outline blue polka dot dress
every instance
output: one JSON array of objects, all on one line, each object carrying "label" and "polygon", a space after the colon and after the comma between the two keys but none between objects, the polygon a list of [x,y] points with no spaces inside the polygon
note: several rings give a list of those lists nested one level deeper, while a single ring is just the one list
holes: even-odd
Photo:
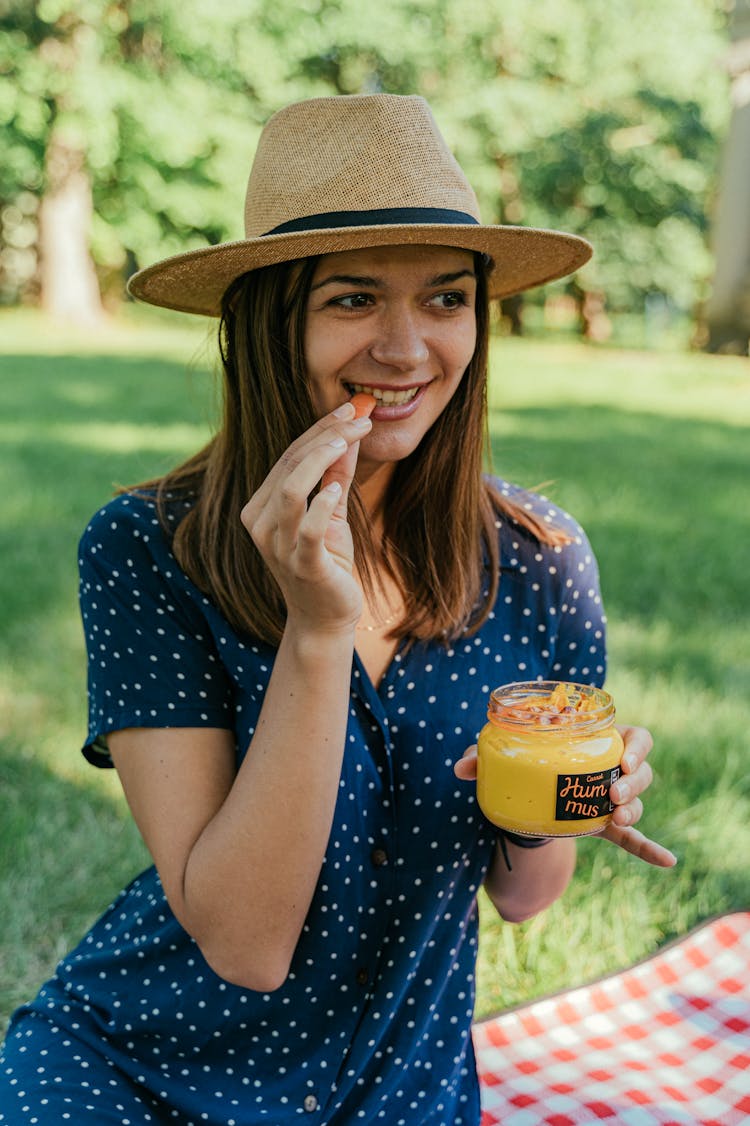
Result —
[{"label": "blue polka dot dress", "polygon": [[[578,524],[544,500],[501,483],[503,490],[570,533],[570,545],[542,547],[520,527],[499,523],[502,573],[497,604],[479,632],[446,647],[431,643],[401,647],[376,690],[355,655],[351,674],[349,725],[334,822],[315,894],[285,985],[268,995],[233,985],[216,976],[171,912],[153,866],[138,876],[115,900],[32,1000],[13,1015],[0,1061],[0,1122],[5,1126],[76,1124],[212,1126],[284,1126],[288,1123],[478,1126],[481,1108],[471,1038],[478,931],[476,899],[497,835],[479,812],[473,785],[456,781],[452,767],[484,725],[489,691],[504,682],[557,677],[601,685],[605,672],[604,625],[596,562]],[[81,605],[89,657],[90,725],[84,753],[92,762],[107,766],[106,734],[124,727],[205,726],[235,731],[238,763],[250,742],[274,661],[274,649],[237,634],[176,564],[149,498],[124,495],[96,514],[80,541]]]}]

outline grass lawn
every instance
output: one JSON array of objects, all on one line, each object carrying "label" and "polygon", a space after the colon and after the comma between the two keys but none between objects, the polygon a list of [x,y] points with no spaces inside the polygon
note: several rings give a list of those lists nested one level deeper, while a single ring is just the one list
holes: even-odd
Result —
[{"label": "grass lawn", "polygon": [[[750,366],[745,359],[604,350],[573,343],[503,340],[495,348],[491,396],[494,469],[528,486],[538,486],[582,521],[598,554],[610,624],[610,686],[622,720],[649,725],[658,743],[652,758],[656,773],[642,827],[678,853],[680,865],[671,872],[652,871],[603,842],[584,840],[575,882],[562,902],[521,928],[500,924],[483,901],[478,1015],[593,977],[634,961],[714,913],[750,906],[750,768],[750,633],[747,616]],[[209,430],[216,409],[204,326],[173,318],[132,314],[106,331],[89,335],[52,328],[33,315],[0,314],[0,554],[0,919],[0,1029],[13,1005],[33,993],[59,957],[147,859],[112,772],[94,771],[78,754],[85,722],[85,664],[76,601],[76,544],[87,519],[118,485],[157,473],[198,446]]]}]

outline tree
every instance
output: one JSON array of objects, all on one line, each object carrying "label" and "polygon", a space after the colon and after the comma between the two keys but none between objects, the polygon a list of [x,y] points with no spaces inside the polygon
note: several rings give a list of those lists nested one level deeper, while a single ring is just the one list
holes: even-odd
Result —
[{"label": "tree", "polygon": [[532,6],[517,0],[490,0],[482,8],[495,34],[484,34],[478,16],[472,28],[463,8],[456,27],[463,40],[452,53],[453,67],[472,65],[479,81],[451,81],[449,87],[466,93],[453,98],[449,111],[470,126],[473,135],[465,140],[465,127],[455,130],[480,189],[486,215],[499,221],[565,228],[592,240],[596,256],[568,288],[577,296],[596,295],[615,309],[636,308],[654,291],[689,310],[700,296],[710,272],[706,212],[713,188],[717,135],[724,127],[724,77],[716,63],[723,41],[723,24],[714,4],[664,0],[657,6],[646,0],[569,0],[539,0]]},{"label": "tree", "polygon": [[568,287],[580,305],[582,324],[590,323],[587,306],[606,303],[615,309],[640,308],[655,293],[689,311],[702,295],[712,268],[706,216],[714,188],[717,148],[725,123],[725,77],[719,65],[726,35],[723,0],[660,0],[534,0],[466,0],[459,6],[443,0],[386,0],[367,8],[334,0],[310,1],[295,21],[290,0],[264,5],[264,32],[289,55],[289,71],[305,93],[354,93],[371,90],[424,93],[477,191],[486,221],[562,227],[593,240],[596,257]]},{"label": "tree", "polygon": [[[101,288],[120,291],[125,270],[181,250],[242,235],[238,224],[252,152],[263,122],[276,108],[299,97],[367,92],[421,93],[429,100],[448,141],[475,185],[485,221],[562,227],[591,238],[598,252],[571,289],[581,303],[637,308],[654,292],[687,309],[700,297],[711,269],[705,218],[713,187],[717,147],[726,119],[726,77],[717,63],[724,45],[723,0],[585,0],[462,0],[380,0],[374,7],[349,0],[224,0],[220,6],[189,0],[6,0],[0,11],[0,74],[12,77],[13,94],[0,97],[0,117],[9,135],[9,160],[0,170],[0,208],[21,244],[37,222],[32,200],[54,192],[53,169],[62,164],[71,180],[87,176],[93,202],[89,245]],[[14,293],[5,268],[5,293]]]},{"label": "tree", "polygon": [[[38,291],[45,309],[88,325],[101,315],[100,293],[114,277],[118,296],[127,262],[225,238],[230,208],[241,188],[228,176],[240,116],[247,131],[247,107],[257,102],[240,71],[235,32],[242,15],[251,14],[252,4],[226,0],[216,14],[194,0],[33,0],[7,0],[0,12],[0,73],[8,79],[0,105],[7,158],[0,176],[0,200],[9,250],[0,259],[0,284],[7,298]],[[34,223],[37,235],[32,248],[28,243],[28,226]],[[248,151],[259,130],[250,119]],[[20,261],[17,241],[26,241],[27,256]],[[39,204],[30,210],[29,197]]]},{"label": "tree", "polygon": [[37,247],[42,305],[51,313],[89,325],[101,317],[100,291],[88,245],[93,211],[91,179],[89,171],[91,106],[86,96],[98,77],[99,40],[86,20],[86,5],[49,1],[34,4],[8,3],[2,17],[2,70],[14,77],[12,98],[5,111],[11,157],[24,155],[22,175],[14,186],[17,195],[41,188]]},{"label": "tree", "polygon": [[706,309],[709,329],[708,345],[709,351],[747,354],[750,340],[750,207],[748,201],[750,158],[750,0],[736,0],[731,27],[732,46],[727,59],[729,72],[732,80],[732,111],[730,128],[724,155],[719,200],[716,210],[715,237],[717,258],[713,289]]}]

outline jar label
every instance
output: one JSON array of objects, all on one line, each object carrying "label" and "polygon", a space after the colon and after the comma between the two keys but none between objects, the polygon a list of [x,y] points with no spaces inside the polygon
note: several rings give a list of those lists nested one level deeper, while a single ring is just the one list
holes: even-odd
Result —
[{"label": "jar label", "polygon": [[556,808],[555,818],[559,821],[582,820],[591,820],[608,815],[615,808],[609,797],[610,788],[620,776],[620,767],[616,766],[610,769],[591,773],[557,775]]}]

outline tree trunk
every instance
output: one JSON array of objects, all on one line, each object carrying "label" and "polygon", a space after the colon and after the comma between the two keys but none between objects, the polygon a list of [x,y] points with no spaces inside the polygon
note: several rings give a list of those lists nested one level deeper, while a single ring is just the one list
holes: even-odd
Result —
[{"label": "tree trunk", "polygon": [[524,299],[522,293],[501,299],[500,304],[501,317],[509,324],[510,335],[519,337],[523,335],[523,311]]},{"label": "tree trunk", "polygon": [[612,336],[612,323],[606,311],[606,301],[604,293],[583,289],[575,279],[569,286],[575,300],[578,316],[580,334],[584,339],[598,343],[604,343]]},{"label": "tree trunk", "polygon": [[103,320],[103,308],[95,268],[88,248],[93,210],[91,189],[82,151],[68,145],[58,130],[52,130],[46,158],[47,187],[40,209],[41,300],[43,309],[57,318],[86,328],[98,324]]},{"label": "tree trunk", "polygon": [[747,355],[750,339],[750,205],[748,201],[748,171],[750,167],[750,0],[737,0],[732,27],[733,42],[729,55],[729,67],[732,78],[732,114],[724,156],[714,234],[716,266],[712,293],[707,305],[708,351]]}]

